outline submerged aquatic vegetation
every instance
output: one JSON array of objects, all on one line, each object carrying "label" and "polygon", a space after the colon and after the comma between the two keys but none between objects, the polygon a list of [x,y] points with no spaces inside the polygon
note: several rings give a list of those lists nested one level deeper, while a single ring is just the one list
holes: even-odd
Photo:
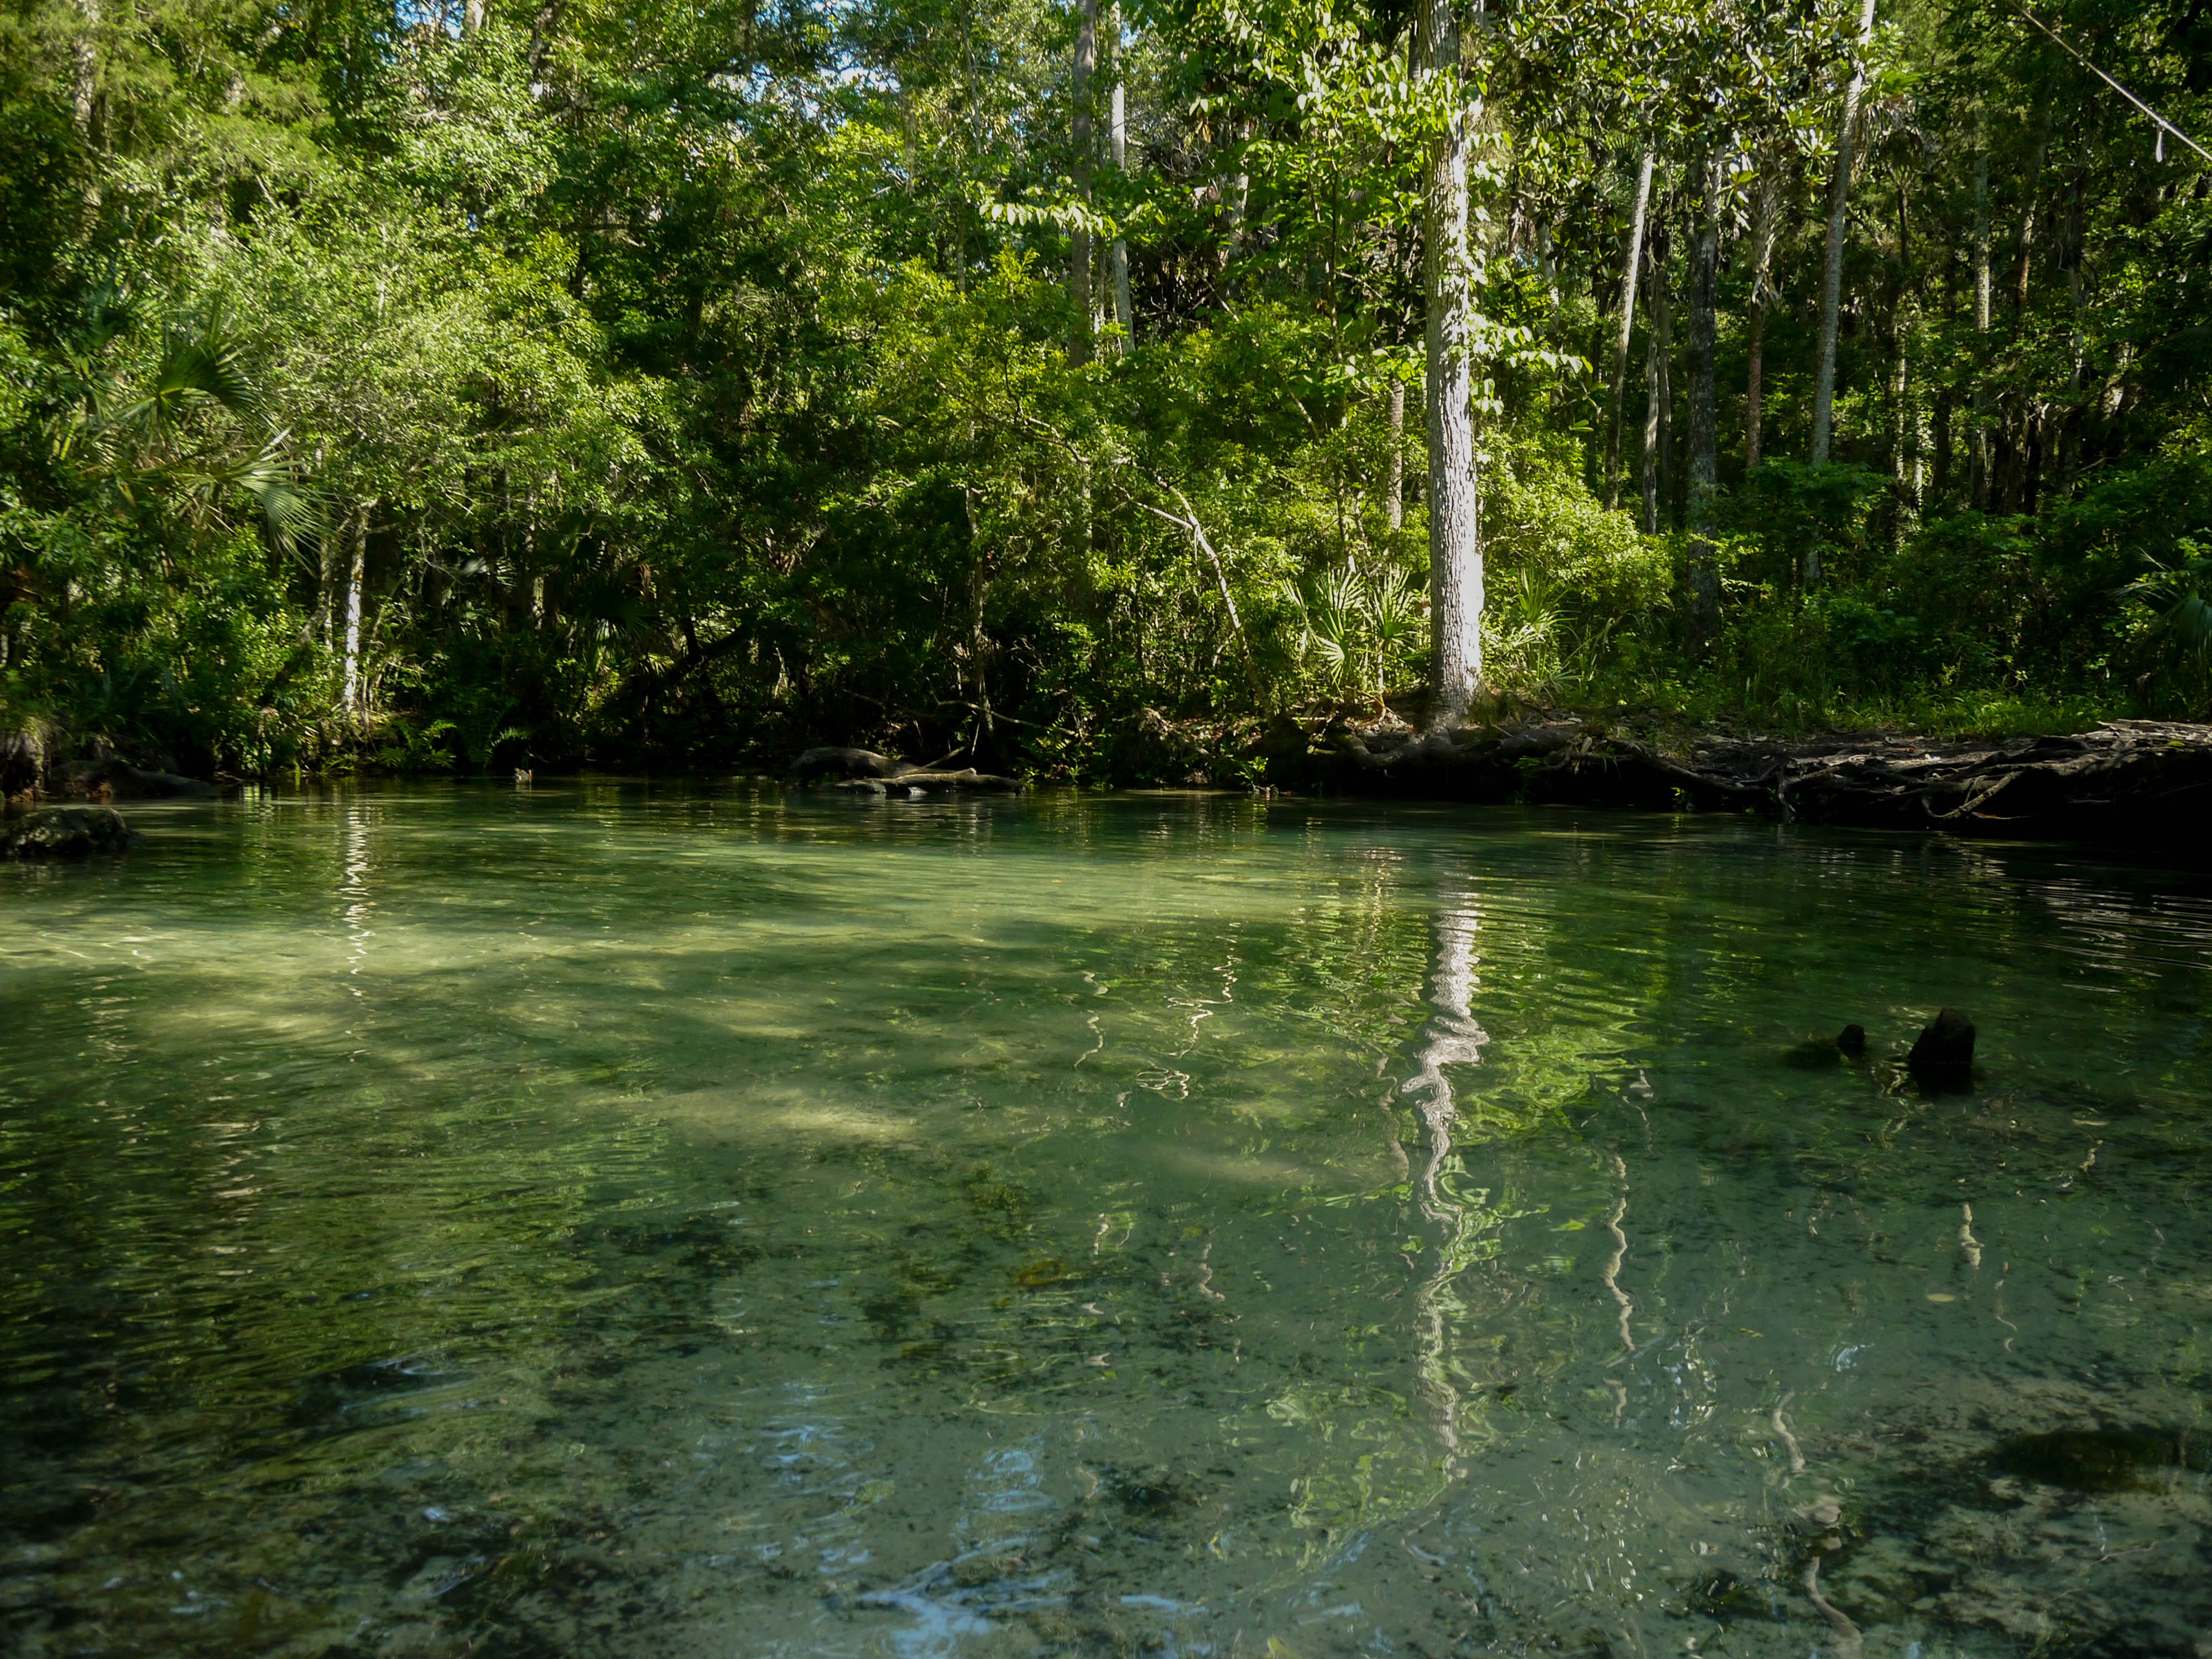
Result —
[{"label": "submerged aquatic vegetation", "polygon": [[[124,871],[12,873],[4,1015],[50,1039],[0,1059],[0,1220],[25,1246],[1,1282],[8,1640],[32,1655],[106,1639],[167,1654],[1061,1651],[1409,1649],[1700,1647],[1797,1659],[1853,1624],[1869,1653],[2185,1652],[2212,1611],[2193,1560],[2206,1514],[2207,1241],[2195,1220],[2212,895],[2193,882],[2037,851],[1932,848],[1815,830],[1142,798],[801,806],[773,794],[556,785],[514,791],[369,791],[166,807]],[[1984,1075],[1966,1094],[1922,1095],[1891,1062],[1945,1001],[1972,1009]],[[1864,1062],[1797,1066],[1791,1044],[1850,1016],[1870,1035]]]}]

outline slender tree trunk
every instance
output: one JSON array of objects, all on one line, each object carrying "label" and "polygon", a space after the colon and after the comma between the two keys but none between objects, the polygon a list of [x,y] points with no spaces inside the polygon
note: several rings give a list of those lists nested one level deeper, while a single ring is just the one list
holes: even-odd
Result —
[{"label": "slender tree trunk", "polygon": [[541,92],[545,61],[551,47],[554,32],[560,23],[568,0],[545,0],[533,17],[531,38],[527,50],[527,68],[533,94]]},{"label": "slender tree trunk", "polygon": [[2087,379],[2087,343],[2083,325],[2087,308],[2086,280],[2084,270],[2082,178],[2078,164],[2068,183],[2068,207],[2061,246],[2061,260],[2068,276],[2070,307],[2069,331],[2071,357],[2067,407],[2060,418],[2055,445],[2055,487],[2061,495],[2069,492],[2079,465]]},{"label": "slender tree trunk", "polygon": [[[1094,125],[1091,107],[1091,88],[1096,69],[1098,0],[1081,0],[1072,75],[1073,180],[1079,204],[1089,204]],[[1068,289],[1074,318],[1068,350],[1069,362],[1080,367],[1091,360],[1093,328],[1091,265],[1092,260],[1091,233],[1087,226],[1079,224],[1072,230]]]},{"label": "slender tree trunk", "polygon": [[1695,649],[1709,640],[1719,623],[1719,581],[1713,562],[1717,466],[1716,356],[1721,155],[1710,149],[1699,161],[1699,211],[1691,264],[1689,441],[1686,517],[1692,537],[1689,559],[1690,642]]},{"label": "slender tree trunk", "polygon": [[367,544],[370,519],[375,502],[364,502],[356,514],[349,538],[349,558],[343,605],[342,708],[348,718],[357,719],[361,714],[362,690],[359,668]]},{"label": "slender tree trunk", "polygon": [[1641,156],[1621,290],[1609,401],[1605,471],[1606,505],[1609,510],[1618,507],[1622,408],[1649,201],[1656,163],[1656,150],[1648,145]]},{"label": "slender tree trunk", "polygon": [[1389,527],[1394,533],[1401,531],[1403,520],[1404,433],[1406,389],[1403,380],[1393,379],[1388,399],[1389,448],[1388,459],[1386,501]]},{"label": "slender tree trunk", "polygon": [[2048,113],[2039,116],[2037,141],[2027,179],[2026,198],[2018,245],[2014,298],[2014,317],[2025,316],[2028,302],[2041,198],[2042,176],[2045,169],[2050,127]]},{"label": "slender tree trunk", "polygon": [[[1830,454],[1843,270],[1848,225],[1848,205],[1860,108],[1864,88],[1864,70],[1856,63],[1847,86],[1838,136],[1834,172],[1830,194],[1819,349],[1814,395],[1811,460],[1814,467],[1827,465]],[[1863,0],[1856,50],[1863,56],[1871,42],[1877,0]],[[1817,555],[1808,548],[1808,580],[1817,580]]]},{"label": "slender tree trunk", "polygon": [[1763,419],[1763,360],[1766,314],[1765,307],[1755,303],[1752,307],[1747,332],[1747,372],[1746,471],[1754,470],[1760,465]]},{"label": "slender tree trunk", "polygon": [[1919,422],[1911,404],[1910,362],[1917,298],[1910,210],[1910,182],[1901,175],[1897,181],[1898,214],[1897,289],[1891,309],[1891,332],[1893,352],[1891,392],[1891,455],[1899,535],[1917,514],[1919,507]]},{"label": "slender tree trunk", "polygon": [[76,0],[80,24],[71,45],[71,84],[73,123],[81,143],[91,143],[98,70],[98,51],[96,33],[101,21],[100,0]]},{"label": "slender tree trunk", "polygon": [[1651,318],[1647,331],[1646,398],[1641,449],[1642,527],[1646,534],[1657,533],[1666,424],[1664,410],[1670,396],[1668,372],[1666,270],[1666,236],[1663,224],[1646,249],[1650,266],[1646,298]]},{"label": "slender tree trunk", "polygon": [[1429,458],[1428,507],[1433,659],[1429,729],[1445,732],[1464,722],[1479,685],[1482,665],[1480,633],[1484,574],[1480,521],[1480,487],[1473,418],[1474,369],[1468,338],[1470,275],[1468,174],[1471,114],[1460,81],[1460,45],[1451,0],[1420,0],[1417,14],[1422,79],[1442,82],[1451,107],[1444,127],[1432,143],[1425,178],[1425,393]]},{"label": "slender tree trunk", "polygon": [[1937,391],[1934,397],[1932,416],[1934,459],[1933,489],[1940,502],[1948,502],[1954,466],[1953,428],[1954,391],[1947,386]]},{"label": "slender tree trunk", "polygon": [[326,651],[334,651],[337,648],[342,599],[339,574],[343,553],[340,537],[326,535],[319,538],[319,605],[321,639]]},{"label": "slender tree trunk", "polygon": [[1891,471],[1901,520],[1917,514],[1919,502],[1917,481],[1917,429],[1910,406],[1910,318],[1899,317],[1894,325],[1894,356],[1892,371]]},{"label": "slender tree trunk", "polygon": [[1236,137],[1241,149],[1237,169],[1231,178],[1227,220],[1229,251],[1231,256],[1241,250],[1245,230],[1250,180],[1249,173],[1242,163],[1241,146],[1250,137],[1249,123],[1240,123]]},{"label": "slender tree trunk", "polygon": [[1763,374],[1764,339],[1768,313],[1773,302],[1771,272],[1774,248],[1778,237],[1782,202],[1781,182],[1771,172],[1761,170],[1753,226],[1753,265],[1747,341],[1746,471],[1755,469],[1760,463],[1763,435]]},{"label": "slender tree trunk", "polygon": [[462,31],[465,35],[472,35],[483,27],[487,19],[488,0],[465,0],[462,20]]},{"label": "slender tree trunk", "polygon": [[[1127,172],[1127,140],[1126,82],[1122,61],[1122,29],[1121,7],[1115,3],[1109,14],[1114,58],[1114,76],[1111,90],[1109,140],[1112,165],[1118,179]],[[1136,343],[1136,329],[1132,302],[1126,239],[1115,236],[1110,249],[1110,275],[1115,316],[1122,331],[1120,349],[1126,350]]]},{"label": "slender tree trunk", "polygon": [[1673,478],[1672,453],[1674,428],[1672,402],[1671,235],[1663,222],[1656,227],[1648,245],[1650,256],[1648,290],[1651,317],[1647,348],[1647,399],[1643,460],[1644,526],[1647,533],[1657,533],[1662,523],[1662,511],[1671,502]]},{"label": "slender tree trunk", "polygon": [[1711,532],[1717,482],[1716,356],[1717,289],[1719,256],[1719,155],[1705,155],[1700,165],[1699,215],[1692,252],[1691,272],[1689,436],[1687,515],[1691,529],[1700,535]]},{"label": "slender tree trunk", "polygon": [[1985,119],[1978,113],[1974,225],[1976,366],[1972,398],[1972,504],[1984,512],[1990,508],[1992,467],[1991,441],[1989,428],[1988,337],[1991,325],[1991,289],[1989,160]]}]

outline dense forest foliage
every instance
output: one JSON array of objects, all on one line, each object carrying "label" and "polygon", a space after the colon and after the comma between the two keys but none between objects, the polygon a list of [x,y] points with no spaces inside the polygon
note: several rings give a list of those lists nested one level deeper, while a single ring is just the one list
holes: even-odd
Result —
[{"label": "dense forest foliage", "polygon": [[189,770],[769,763],[823,738],[1063,778],[1134,776],[1162,720],[1212,731],[1225,760],[1271,715],[1378,701],[1450,672],[1538,700],[1797,726],[1879,720],[1972,730],[2205,712],[2212,681],[2212,3],[2207,0],[9,0],[0,30],[0,726]]}]

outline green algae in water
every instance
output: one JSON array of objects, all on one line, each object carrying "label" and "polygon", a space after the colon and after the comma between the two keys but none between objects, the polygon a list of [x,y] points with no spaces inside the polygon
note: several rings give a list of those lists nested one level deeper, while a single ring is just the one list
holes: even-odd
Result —
[{"label": "green algae in water", "polygon": [[[2207,889],[2198,881],[2044,852],[1614,815],[1342,809],[1165,798],[822,805],[769,793],[582,785],[507,791],[390,789],[147,811],[148,847],[114,868],[0,872],[0,1629],[24,1654],[876,1654],[1839,1651],[1845,1618],[1867,1653],[2194,1652],[2212,1607],[2202,1562],[2212,1249],[2205,1233]],[[1983,1034],[1972,1093],[1921,1091],[1895,1062],[1943,1003],[1970,1010]],[[1792,1046],[1852,1019],[1869,1027],[1867,1056],[1842,1065]]]}]

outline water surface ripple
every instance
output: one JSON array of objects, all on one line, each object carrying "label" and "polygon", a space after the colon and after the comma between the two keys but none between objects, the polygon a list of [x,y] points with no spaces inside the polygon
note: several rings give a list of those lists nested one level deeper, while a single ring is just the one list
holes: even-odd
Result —
[{"label": "water surface ripple", "polygon": [[[855,806],[748,790],[606,783],[368,789],[148,809],[148,845],[123,860],[0,873],[0,1644],[21,1655],[791,1656],[1681,1654],[1884,1656],[2212,1654],[2212,1233],[2206,1218],[2212,886],[2063,853],[1670,817],[1083,796]],[[1949,1001],[1981,1027],[1972,1086],[1929,1095],[1895,1063],[1921,1022]],[[1874,1034],[1863,1062],[1808,1042],[1851,1019]]]}]

